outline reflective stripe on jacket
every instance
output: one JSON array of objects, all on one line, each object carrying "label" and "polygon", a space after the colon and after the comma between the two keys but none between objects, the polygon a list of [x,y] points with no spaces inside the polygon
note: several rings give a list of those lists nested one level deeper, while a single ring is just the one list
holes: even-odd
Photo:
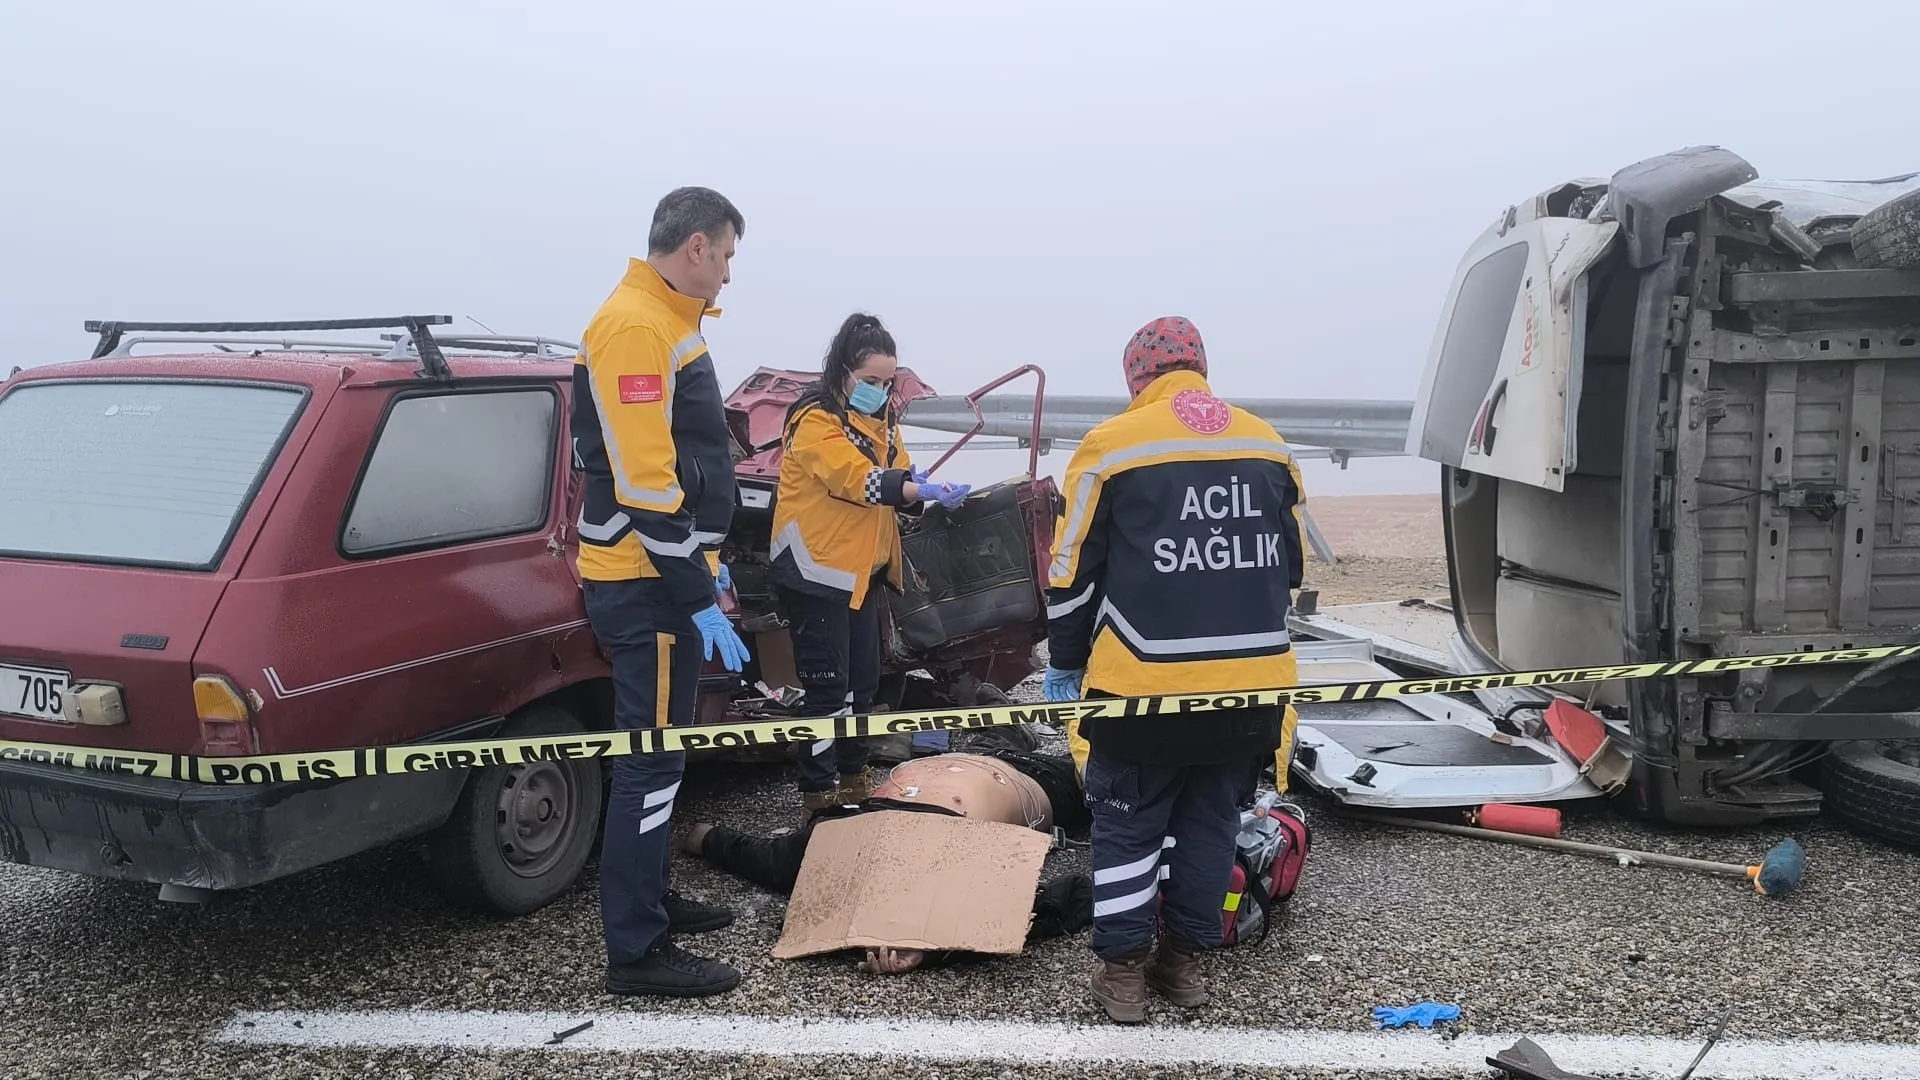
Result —
[{"label": "reflective stripe on jacket", "polygon": [[798,401],[786,423],[770,550],[774,581],[813,595],[844,597],[851,608],[863,605],[876,566],[885,565],[888,583],[898,592],[904,583],[898,511],[906,506],[904,491],[912,466],[890,407],[881,418],[849,411],[843,420],[816,398]]},{"label": "reflective stripe on jacket", "polygon": [[671,601],[691,612],[713,603],[719,545],[730,527],[736,498],[731,445],[715,370],[700,328],[703,316],[720,313],[702,300],[678,293],[644,260],[633,259],[627,273],[590,322],[573,373],[574,391],[570,432],[575,466],[585,474],[577,562],[581,577],[590,580],[662,579]]},{"label": "reflective stripe on jacket", "polygon": [[[1063,670],[1085,668],[1085,690],[1123,696],[1292,686],[1298,678],[1286,626],[1291,590],[1300,587],[1304,566],[1302,478],[1283,439],[1264,421],[1213,396],[1203,375],[1177,370],[1155,379],[1123,413],[1096,426],[1076,449],[1064,478],[1065,509],[1056,532],[1048,591],[1050,663]],[[1088,723],[1084,734],[1097,743],[1100,731],[1159,724],[1155,738],[1180,739],[1180,725],[1195,735],[1216,725],[1197,716],[1180,722],[1148,717]]]}]

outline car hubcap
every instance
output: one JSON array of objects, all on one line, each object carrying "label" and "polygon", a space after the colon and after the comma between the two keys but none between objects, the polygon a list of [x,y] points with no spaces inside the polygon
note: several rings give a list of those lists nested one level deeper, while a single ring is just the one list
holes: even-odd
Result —
[{"label": "car hubcap", "polygon": [[500,850],[507,866],[522,877],[537,877],[549,871],[565,855],[578,824],[573,811],[573,779],[559,763],[544,762],[510,767],[501,787],[496,820]]}]

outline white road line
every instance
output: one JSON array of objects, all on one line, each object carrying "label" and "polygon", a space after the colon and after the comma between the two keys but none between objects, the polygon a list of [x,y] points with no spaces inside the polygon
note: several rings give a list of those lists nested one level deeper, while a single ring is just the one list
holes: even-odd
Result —
[{"label": "white road line", "polygon": [[[1138,1027],[896,1019],[804,1020],[734,1015],[664,1016],[627,1012],[270,1011],[238,1013],[214,1038],[223,1043],[324,1048],[427,1048],[483,1051],[542,1050],[569,1052],[798,1056],[841,1055],[948,1061],[1067,1062],[1356,1070],[1370,1074],[1429,1075],[1459,1069],[1486,1069],[1485,1058],[1513,1044],[1514,1035],[1463,1035],[1451,1040],[1422,1030],[1354,1032],[1218,1027]],[[1777,1041],[1731,1039],[1717,1045],[1694,1075],[1702,1080],[1887,1080],[1920,1076],[1920,1045],[1807,1040]],[[1703,1045],[1700,1039],[1578,1035],[1534,1035],[1561,1068],[1573,1071],[1678,1075]],[[588,1020],[594,1025],[553,1047],[549,1039]]]}]

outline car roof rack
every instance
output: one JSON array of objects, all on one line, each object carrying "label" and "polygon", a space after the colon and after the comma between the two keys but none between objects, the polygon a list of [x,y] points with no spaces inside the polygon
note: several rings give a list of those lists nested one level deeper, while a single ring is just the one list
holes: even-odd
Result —
[{"label": "car roof rack", "polygon": [[[372,353],[385,360],[419,360],[421,377],[444,379],[452,377],[446,361],[446,351],[514,354],[547,359],[578,353],[578,344],[536,335],[476,334],[436,339],[428,327],[452,323],[451,315],[424,315],[381,318],[259,322],[137,322],[88,320],[85,331],[99,335],[92,357],[127,356],[140,344],[205,344],[224,352],[235,352],[234,346],[249,346],[255,356],[266,346],[287,351]],[[253,335],[303,331],[350,330],[379,329],[400,331],[380,334],[378,341],[260,336]]]}]

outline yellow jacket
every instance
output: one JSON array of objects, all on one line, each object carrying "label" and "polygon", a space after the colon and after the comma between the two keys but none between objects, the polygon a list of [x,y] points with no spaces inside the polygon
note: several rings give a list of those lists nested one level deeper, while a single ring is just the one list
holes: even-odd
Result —
[{"label": "yellow jacket", "polygon": [[719,545],[729,530],[736,498],[731,445],[715,370],[700,328],[703,317],[720,313],[702,300],[676,292],[647,262],[634,258],[626,274],[588,324],[574,369],[570,436],[574,466],[585,474],[577,562],[583,580],[662,579],[671,602],[691,613],[713,603]]},{"label": "yellow jacket", "polygon": [[[1284,439],[1260,418],[1213,396],[1203,375],[1176,370],[1158,378],[1122,413],[1095,427],[1074,453],[1064,479],[1065,510],[1058,524],[1048,584],[1050,663],[1059,670],[1083,670],[1086,692],[1124,696],[1293,686],[1298,677],[1286,627],[1291,590],[1299,587],[1304,570],[1303,485]],[[1071,734],[1076,758],[1084,763],[1084,742],[1111,743],[1128,757],[1145,760],[1211,760],[1268,739],[1260,731],[1238,729],[1226,716],[1102,718]],[[1289,709],[1273,736],[1284,751],[1294,720]]]},{"label": "yellow jacket", "polygon": [[913,466],[890,406],[879,418],[848,409],[843,417],[832,412],[816,391],[790,409],[783,437],[783,456],[775,504],[770,554],[775,582],[812,595],[843,597],[852,609],[863,606],[874,572],[884,567],[889,585],[898,592],[904,583],[898,511],[908,505],[903,492]]}]

